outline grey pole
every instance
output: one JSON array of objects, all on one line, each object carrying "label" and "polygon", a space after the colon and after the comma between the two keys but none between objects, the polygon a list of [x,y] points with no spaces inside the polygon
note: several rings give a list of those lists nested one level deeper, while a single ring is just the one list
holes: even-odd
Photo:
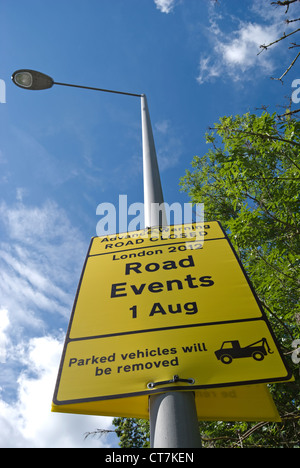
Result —
[{"label": "grey pole", "polygon": [[201,442],[198,424],[194,393],[190,391],[186,392],[180,392],[175,391],[164,393],[151,396],[149,400],[150,412],[150,443],[152,448],[201,448]]},{"label": "grey pole", "polygon": [[[197,448],[201,447],[201,442],[198,424],[194,393],[190,391],[185,392],[179,391],[173,391],[165,393],[157,394],[149,397],[150,431],[150,443],[152,448]],[[163,226],[168,224],[165,213],[163,195],[153,135],[146,96],[142,94],[141,101],[143,152],[144,201],[145,227]],[[158,211],[153,204],[161,204],[161,219]]]},{"label": "grey pole", "polygon": [[[143,149],[143,171],[144,193],[144,209],[145,227],[163,226],[167,225],[167,221],[164,206],[164,202],[156,152],[151,123],[146,96],[142,94],[141,99],[142,133]],[[160,204],[160,210],[158,209]]]}]

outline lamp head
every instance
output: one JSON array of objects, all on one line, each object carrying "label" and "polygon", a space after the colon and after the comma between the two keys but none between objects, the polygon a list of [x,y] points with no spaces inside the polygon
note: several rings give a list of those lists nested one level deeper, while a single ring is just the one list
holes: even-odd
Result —
[{"label": "lamp head", "polygon": [[14,83],[18,86],[24,89],[36,90],[40,90],[47,89],[52,87],[54,83],[53,79],[49,76],[37,71],[26,69],[22,69],[14,72],[11,78]]}]

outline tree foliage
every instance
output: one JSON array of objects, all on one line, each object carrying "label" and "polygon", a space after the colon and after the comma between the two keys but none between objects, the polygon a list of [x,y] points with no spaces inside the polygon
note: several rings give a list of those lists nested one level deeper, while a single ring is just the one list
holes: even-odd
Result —
[{"label": "tree foliage", "polygon": [[116,428],[115,432],[118,436],[120,440],[119,447],[126,448],[148,448],[149,446],[150,433],[149,430],[149,424],[147,420],[132,418],[119,418],[114,418],[113,423]]}]

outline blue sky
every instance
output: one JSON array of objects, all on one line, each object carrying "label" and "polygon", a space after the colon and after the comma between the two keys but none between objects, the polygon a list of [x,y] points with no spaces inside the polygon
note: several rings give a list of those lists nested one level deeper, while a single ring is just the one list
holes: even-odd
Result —
[{"label": "blue sky", "polygon": [[282,43],[258,56],[260,44],[271,42],[290,28],[284,24],[284,10],[272,8],[269,0],[155,0],[55,0],[46,3],[39,0],[16,1],[0,0],[1,44],[0,78],[5,84],[5,102],[0,103],[1,128],[0,159],[0,447],[73,447],[118,446],[117,437],[83,441],[84,432],[100,427],[110,428],[111,418],[52,414],[50,408],[60,355],[74,296],[90,238],[95,235],[97,222],[96,207],[105,201],[117,205],[120,193],[128,195],[128,203],[143,202],[140,103],[138,98],[101,93],[57,86],[45,91],[23,91],[10,82],[11,72],[21,68],[32,68],[48,74],[58,81],[147,94],[165,199],[168,203],[189,201],[187,195],[179,192],[179,179],[190,166],[192,158],[207,151],[204,135],[208,128],[222,116],[252,112],[266,104],[272,112],[292,94],[292,80],[299,78],[299,68],[294,67],[281,84],[269,78],[281,75],[297,53]]}]

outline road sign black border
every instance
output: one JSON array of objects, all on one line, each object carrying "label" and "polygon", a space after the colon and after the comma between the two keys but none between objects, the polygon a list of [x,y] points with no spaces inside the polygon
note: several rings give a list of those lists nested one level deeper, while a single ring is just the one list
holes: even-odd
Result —
[{"label": "road sign black border", "polygon": [[[95,237],[91,239],[81,274],[75,297],[71,315],[66,335],[53,398],[53,403],[57,406],[86,403],[146,395],[150,395],[167,391],[189,391],[213,388],[229,387],[265,383],[271,383],[287,381],[291,380],[293,375],[287,364],[273,331],[252,284],[231,242],[219,221],[208,221],[202,224],[207,224],[216,222],[225,236],[212,239],[208,239],[204,242],[216,240],[226,239],[237,260],[239,265],[250,288],[262,315],[261,317],[217,322],[213,322],[202,324],[196,324],[141,330],[112,334],[101,335],[72,339],[69,337],[82,281],[89,256],[105,255],[108,253],[103,253],[94,255],[90,255],[90,251]],[[64,400],[59,401],[57,398],[67,347],[71,342],[104,338],[115,336],[145,333],[163,330],[206,326],[254,321],[264,321],[271,335],[277,350],[281,358],[287,373],[284,377],[234,382],[224,383],[209,385],[180,385],[172,386],[168,385],[155,390],[144,390],[146,391],[117,394],[106,396],[86,398],[82,399]],[[174,242],[168,245],[191,242],[187,239],[178,242]],[[137,248],[130,249],[126,249],[126,251],[136,250]],[[165,246],[168,244],[157,245],[156,247]],[[127,234],[125,233],[120,233],[114,235]],[[115,252],[108,252],[112,254]]]}]

